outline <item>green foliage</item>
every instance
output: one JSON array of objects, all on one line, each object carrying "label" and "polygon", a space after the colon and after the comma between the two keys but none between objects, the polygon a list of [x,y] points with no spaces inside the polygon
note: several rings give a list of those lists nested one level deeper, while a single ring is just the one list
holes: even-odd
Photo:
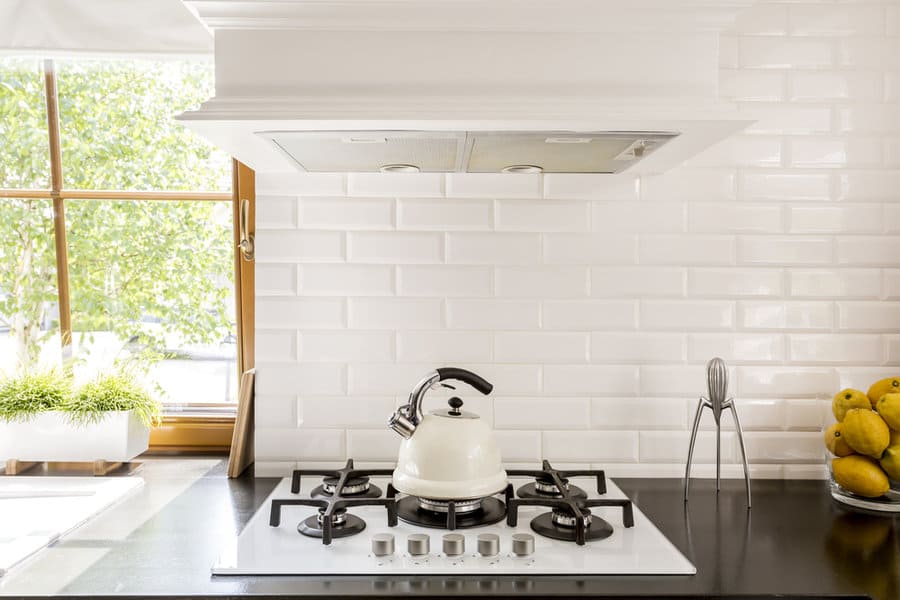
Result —
[{"label": "green foliage", "polygon": [[[161,351],[163,335],[187,343],[208,343],[221,340],[230,328],[231,312],[226,302],[233,282],[229,203],[197,202],[66,200],[66,216],[73,326],[76,331],[112,331],[124,343],[137,335]],[[212,68],[207,62],[135,61],[66,61],[58,64],[58,91],[64,188],[138,190],[221,190],[230,188],[230,159],[173,120],[174,115],[196,105],[212,94]],[[57,293],[51,205],[47,200],[19,200],[0,198],[0,235],[6,242],[0,246],[0,325],[6,325],[18,343],[19,362],[24,369],[36,364],[40,344],[49,333],[40,329],[52,317]],[[42,79],[38,62],[0,58],[0,187],[47,188],[49,183],[47,128]],[[159,323],[154,328],[140,322],[148,316]]]},{"label": "green foliage", "polygon": [[113,373],[102,375],[78,389],[68,402],[64,405],[63,410],[69,412],[71,421],[77,424],[83,425],[101,422],[108,411],[133,411],[148,428],[159,423],[161,416],[160,404],[151,398],[134,375],[124,370]]},{"label": "green foliage", "polygon": [[26,372],[0,382],[0,421],[25,422],[35,417],[38,413],[46,411],[61,410],[67,405],[71,397],[71,387],[70,380],[57,370]]}]

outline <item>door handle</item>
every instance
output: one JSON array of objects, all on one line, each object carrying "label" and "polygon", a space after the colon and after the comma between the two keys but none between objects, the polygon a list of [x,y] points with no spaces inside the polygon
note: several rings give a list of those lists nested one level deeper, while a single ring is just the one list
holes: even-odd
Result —
[{"label": "door handle", "polygon": [[239,248],[242,258],[247,261],[253,261],[255,254],[255,236],[250,230],[250,200],[246,199],[242,199],[240,204],[239,223]]}]

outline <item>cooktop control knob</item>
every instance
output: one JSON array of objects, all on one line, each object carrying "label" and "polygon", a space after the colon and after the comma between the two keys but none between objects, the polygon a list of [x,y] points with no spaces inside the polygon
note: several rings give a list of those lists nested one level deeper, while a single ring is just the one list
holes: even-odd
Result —
[{"label": "cooktop control knob", "polygon": [[457,556],[462,555],[465,551],[465,538],[462,534],[454,533],[450,533],[443,535],[442,544],[443,553],[448,556]]},{"label": "cooktop control knob", "polygon": [[512,539],[512,550],[515,555],[521,557],[530,556],[534,551],[534,536],[530,534],[517,533],[519,534],[513,534]]},{"label": "cooktop control knob", "polygon": [[430,553],[430,537],[426,534],[410,534],[407,539],[407,548],[410,555],[415,556],[424,556]]},{"label": "cooktop control knob", "polygon": [[484,533],[486,534],[479,534],[477,538],[477,546],[478,552],[481,556],[488,557],[496,556],[499,552],[500,539],[497,534]]},{"label": "cooktop control knob", "polygon": [[372,553],[376,556],[388,556],[393,554],[395,550],[395,539],[393,534],[387,533],[381,533],[379,534],[375,534],[372,538]]}]

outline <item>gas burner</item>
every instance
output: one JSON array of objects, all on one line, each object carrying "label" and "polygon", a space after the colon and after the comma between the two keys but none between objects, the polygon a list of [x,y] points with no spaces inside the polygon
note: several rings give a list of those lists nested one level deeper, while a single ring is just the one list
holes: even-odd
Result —
[{"label": "gas burner", "polygon": [[[554,508],[552,511],[552,523],[565,527],[574,528],[577,524],[577,518],[570,512],[561,508]],[[581,512],[585,526],[590,527],[592,520],[591,511],[585,507]]]},{"label": "gas burner", "polygon": [[347,537],[365,529],[366,525],[363,520],[347,512],[347,507],[364,506],[384,506],[388,514],[388,526],[392,527],[397,525],[397,501],[393,498],[381,498],[381,489],[369,484],[369,477],[390,475],[392,471],[387,469],[373,470],[355,470],[352,459],[347,461],[344,468],[336,470],[295,470],[292,474],[291,494],[299,494],[302,475],[324,475],[323,484],[313,490],[313,497],[272,499],[269,524],[274,528],[280,525],[282,508],[286,506],[309,506],[318,508],[318,513],[303,520],[297,528],[300,533],[307,536],[321,538],[325,545],[330,544],[333,538]]},{"label": "gas burner", "polygon": [[[425,527],[454,530],[489,525],[501,521],[506,514],[506,506],[513,495],[512,485],[508,485],[504,492],[506,502],[494,497],[487,497],[475,499],[451,500],[438,500],[409,496],[401,498],[397,503],[398,517],[405,522]],[[393,498],[397,493],[396,489],[389,483],[387,494],[388,498]]]},{"label": "gas burner", "polygon": [[[366,526],[365,521],[347,512],[345,508],[334,509],[330,517],[331,525],[331,538],[342,538],[362,532]],[[325,530],[324,523],[328,517],[326,517],[326,508],[320,507],[316,515],[311,516],[300,522],[297,528],[300,533],[309,537],[322,538]]]},{"label": "gas burner", "polygon": [[[517,496],[521,498],[560,498],[564,496],[550,477],[536,477],[534,482],[521,486],[517,491]],[[568,492],[571,497],[575,498],[586,499],[589,495],[581,488],[569,483],[568,478],[561,478],[564,490]]]},{"label": "gas burner", "polygon": [[[531,527],[536,533],[549,538],[567,541],[574,541],[578,544],[578,519],[572,513],[560,508],[555,508],[550,512],[543,513],[531,521]],[[613,527],[606,521],[596,516],[592,516],[590,510],[582,507],[581,513],[585,521],[583,537],[585,541],[604,539],[613,534]]]},{"label": "gas burner", "polygon": [[535,481],[519,488],[516,492],[519,498],[561,498],[565,496],[577,499],[585,499],[589,496],[582,488],[569,484],[569,478],[583,476],[596,477],[598,494],[606,494],[605,476],[603,470],[582,470],[560,471],[553,468],[548,461],[544,459],[541,470],[512,470],[507,472],[510,477],[534,477]]}]

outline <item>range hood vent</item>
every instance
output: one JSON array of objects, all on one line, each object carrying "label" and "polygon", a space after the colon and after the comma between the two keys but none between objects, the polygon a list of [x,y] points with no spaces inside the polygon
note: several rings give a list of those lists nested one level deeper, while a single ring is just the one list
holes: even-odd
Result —
[{"label": "range hood vent", "polygon": [[561,132],[557,131],[505,132],[376,131],[313,132],[291,131],[260,132],[260,136],[268,139],[301,169],[308,172],[365,172],[408,171],[428,173],[462,172],[479,173],[578,173],[611,174],[623,171],[646,157],[678,134],[670,132]]}]

